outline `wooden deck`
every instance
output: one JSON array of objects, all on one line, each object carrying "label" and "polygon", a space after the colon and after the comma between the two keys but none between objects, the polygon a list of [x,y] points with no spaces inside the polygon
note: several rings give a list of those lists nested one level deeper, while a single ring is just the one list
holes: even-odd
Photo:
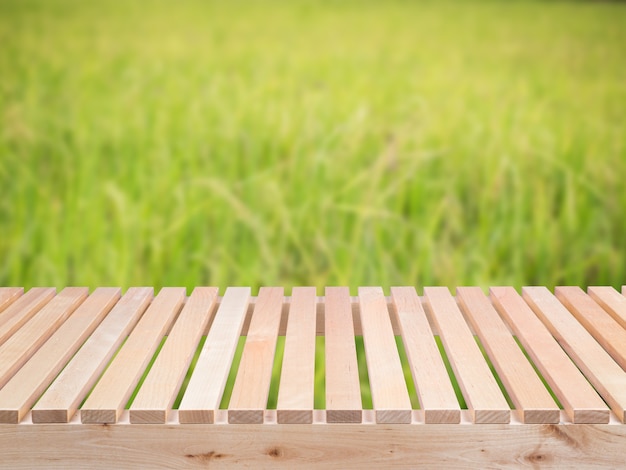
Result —
[{"label": "wooden deck", "polygon": [[188,297],[184,288],[163,288],[155,297],[152,288],[98,288],[90,294],[87,288],[73,287],[57,292],[51,288],[0,288],[0,467],[166,468],[220,466],[287,467],[378,467],[390,465],[475,468],[516,466],[548,467],[626,467],[626,288],[619,292],[610,287],[557,287],[554,293],[543,287],[528,287],[519,292],[510,287],[493,287],[487,295],[478,287],[459,287],[454,295],[445,287],[426,287],[420,297],[414,287],[395,287],[386,295],[379,287],[362,287],[354,297],[346,287],[328,287],[320,297],[314,288],[297,287],[287,297],[283,288],[261,288],[256,297],[248,287],[229,287],[221,294],[216,287],[197,287]]}]

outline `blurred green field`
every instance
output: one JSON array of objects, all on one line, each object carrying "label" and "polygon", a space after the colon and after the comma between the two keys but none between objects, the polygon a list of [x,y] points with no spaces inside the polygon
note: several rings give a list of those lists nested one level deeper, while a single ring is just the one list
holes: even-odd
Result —
[{"label": "blurred green field", "polygon": [[417,285],[623,285],[626,278],[626,4],[613,2],[443,1],[156,1],[0,0],[0,285],[117,285],[121,286],[270,285]]}]

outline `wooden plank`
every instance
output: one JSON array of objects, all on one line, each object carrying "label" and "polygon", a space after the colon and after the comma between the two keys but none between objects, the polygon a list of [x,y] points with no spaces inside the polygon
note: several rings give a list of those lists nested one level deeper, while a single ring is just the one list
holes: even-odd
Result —
[{"label": "wooden plank", "polygon": [[556,296],[576,318],[580,322],[623,369],[626,369],[626,330],[613,318],[596,303],[579,286],[555,287]]},{"label": "wooden plank", "polygon": [[492,301],[500,314],[507,322],[563,406],[572,423],[609,423],[609,410],[597,393],[559,345],[547,329],[513,287],[492,287],[490,291]]},{"label": "wooden plank", "polygon": [[452,424],[459,423],[461,418],[460,407],[430,326],[420,300],[413,287],[391,287],[391,294],[397,320],[421,407],[424,411],[424,419],[426,424],[445,423]]},{"label": "wooden plank", "polygon": [[[16,301],[24,292],[24,288],[20,287],[0,287],[0,313]],[[0,315],[0,321],[1,323],[4,316]]]},{"label": "wooden plank", "polygon": [[316,289],[312,287],[293,287],[289,312],[277,405],[277,422],[282,423],[312,423],[314,405],[316,329]]},{"label": "wooden plank", "polygon": [[496,468],[626,468],[626,455],[624,448],[626,425],[457,425],[377,425],[373,426],[337,425],[244,425],[236,426],[196,425],[119,425],[112,426],[84,425],[19,425],[0,425],[0,466],[12,469],[54,468],[127,469],[145,468],[158,469],[219,467],[224,468],[449,468],[475,469]]},{"label": "wooden plank", "polygon": [[523,296],[526,301],[586,377],[623,423],[626,418],[626,373],[621,368],[559,301],[544,287],[523,287],[522,292]]},{"label": "wooden plank", "polygon": [[151,359],[160,343],[179,311],[185,299],[185,288],[166,287],[161,290],[140,320],[85,402],[81,409],[81,422],[86,423],[115,423]]},{"label": "wooden plank", "polygon": [[479,348],[454,299],[446,287],[425,287],[424,292],[432,318],[437,325],[443,344],[451,364],[475,423],[509,423],[511,414],[510,409],[491,372]]},{"label": "wooden plank", "polygon": [[328,423],[362,423],[362,406],[358,366],[351,305],[348,287],[326,287],[325,292],[325,360],[326,382],[326,419]]},{"label": "wooden plank", "polygon": [[279,326],[284,302],[284,289],[280,287],[262,287],[259,292],[239,366],[228,408],[228,419],[230,424],[263,424],[263,417],[267,404]]},{"label": "wooden plank", "polygon": [[214,307],[217,301],[218,287],[196,287],[187,301],[151,369],[134,400],[130,410],[130,423],[165,423],[201,338],[214,314]]},{"label": "wooden plank", "polygon": [[626,328],[626,298],[611,286],[593,286],[588,288],[587,291],[591,298],[594,300],[618,322],[623,328]]},{"label": "wooden plank", "polygon": [[67,362],[83,343],[113,306],[120,297],[120,288],[99,288],[80,305],[72,316],[67,319],[51,337],[11,379],[0,391],[0,423],[18,423],[30,409],[33,404]]},{"label": "wooden plank", "polygon": [[363,330],[363,339],[373,404],[377,423],[388,423],[407,424],[411,422],[412,409],[399,355],[383,290],[379,287],[359,287],[359,293],[361,322]]},{"label": "wooden plank", "polygon": [[212,324],[179,408],[179,419],[181,423],[213,423],[215,413],[219,406],[246,315],[250,296],[250,287],[229,287],[226,291]]},{"label": "wooden plank", "polygon": [[88,288],[68,287],[63,290],[40,311],[34,316],[19,330],[4,342],[0,347],[0,388],[4,386],[17,371],[58,328],[84,300],[88,294]]},{"label": "wooden plank", "polygon": [[47,303],[56,295],[56,288],[33,288],[6,309],[0,316],[0,345],[2,345],[6,340],[29,320]]},{"label": "wooden plank", "polygon": [[150,303],[153,297],[153,289],[146,287],[140,288],[130,288],[110,312],[50,386],[33,408],[32,413],[32,420],[36,423],[67,423],[74,415],[79,406],[98,379],[114,354],[128,335]]},{"label": "wooden plank", "polygon": [[517,344],[510,332],[483,292],[480,287],[458,287],[457,292],[457,298],[469,321],[472,325],[509,395],[515,406],[515,413],[523,423],[539,424],[544,423],[558,424],[560,417],[560,410]]}]

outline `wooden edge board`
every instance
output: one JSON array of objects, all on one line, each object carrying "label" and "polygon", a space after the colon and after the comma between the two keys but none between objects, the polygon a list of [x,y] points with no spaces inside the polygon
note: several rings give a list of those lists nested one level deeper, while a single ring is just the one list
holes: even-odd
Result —
[{"label": "wooden edge board", "polygon": [[626,464],[624,449],[626,425],[527,425],[507,424],[461,425],[366,425],[356,426],[348,424],[324,425],[240,425],[236,426],[196,425],[136,425],[117,424],[104,427],[100,425],[17,424],[0,426],[0,468],[20,469],[40,467],[64,469],[70,467],[110,469],[115,468],[204,468],[212,465],[229,468],[253,467],[258,468],[385,468],[393,466],[406,467],[479,469],[497,467],[625,468]]}]

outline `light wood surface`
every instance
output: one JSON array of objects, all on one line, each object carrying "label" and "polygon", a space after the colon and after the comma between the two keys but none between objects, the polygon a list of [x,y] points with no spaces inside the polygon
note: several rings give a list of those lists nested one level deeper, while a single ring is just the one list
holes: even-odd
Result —
[{"label": "light wood surface", "polygon": [[276,287],[261,287],[256,303],[244,347],[228,408],[228,419],[230,424],[261,424],[267,404],[276,347],[278,332],[284,300],[284,289]]},{"label": "light wood surface", "polygon": [[421,407],[424,413],[425,424],[440,423],[458,424],[460,420],[460,408],[449,377],[421,303],[414,287],[391,287],[391,295],[397,320]]},{"label": "light wood surface", "polygon": [[513,287],[492,287],[490,291],[492,300],[501,316],[505,319],[563,406],[570,420],[574,423],[609,423],[609,410],[596,392],[539,319]]},{"label": "light wood surface", "polygon": [[523,296],[526,301],[567,353],[622,422],[626,419],[626,373],[557,299],[546,287],[524,287],[522,291]]},{"label": "light wood surface", "polygon": [[587,289],[588,294],[624,328],[626,328],[626,297],[622,295],[612,287],[608,286],[592,286]]},{"label": "light wood surface", "polygon": [[218,410],[235,351],[246,314],[250,296],[250,287],[230,287],[226,291],[212,324],[179,408],[179,419],[181,423],[213,423],[216,410]]},{"label": "light wood surface", "polygon": [[164,345],[134,400],[130,410],[130,422],[135,423],[165,423],[167,418],[201,338],[211,320],[217,298],[218,291],[217,287],[197,287],[191,294],[170,333]]},{"label": "light wood surface", "polygon": [[446,287],[426,287],[424,291],[433,320],[437,324],[443,344],[468,406],[472,413],[474,422],[482,424],[489,423],[509,423],[511,414],[510,409],[491,372],[454,299]]},{"label": "light wood surface", "polygon": [[133,328],[153,298],[153,289],[146,287],[141,288],[130,288],[101,323],[77,353],[73,357],[36,404],[32,411],[32,420],[37,423],[66,423],[73,417],[79,405],[93,386],[114,354]]},{"label": "light wood surface", "polygon": [[626,368],[626,330],[611,316],[604,310],[589,296],[579,286],[555,287],[555,295],[590,333],[624,370]]},{"label": "light wood surface", "polygon": [[549,423],[558,424],[560,414],[559,409],[533,368],[526,358],[506,326],[493,307],[480,287],[458,287],[457,292],[457,298],[467,318],[472,325],[515,406],[515,411],[521,422],[534,424]]},{"label": "light wood surface", "polygon": [[68,287],[63,290],[21,328],[0,346],[0,388],[4,386],[7,382],[64,321],[84,300],[87,296],[88,288]]},{"label": "light wood surface", "polygon": [[120,296],[120,288],[99,288],[85,300],[69,318],[12,378],[0,391],[0,423],[18,423],[30,409],[33,404],[67,362],[83,343],[118,300]]},{"label": "light wood surface", "polygon": [[[0,287],[0,314],[9,306],[14,302],[21,296],[22,296],[25,290],[21,287]],[[0,322],[2,322],[3,315],[0,315]]]},{"label": "light wood surface", "polygon": [[352,312],[349,291],[347,287],[326,287],[325,292],[325,360],[326,382],[326,419],[328,423],[360,423],[362,419],[362,406],[358,366]]},{"label": "light wood surface", "polygon": [[325,425],[141,425],[36,425],[0,425],[0,467],[12,469],[50,468],[55,469],[79,468],[124,469],[148,468],[155,469],[190,468],[410,468],[446,469],[455,468],[482,470],[488,468],[626,468],[624,445],[626,438],[626,425],[507,425],[503,424],[465,425],[356,425],[347,424]]},{"label": "light wood surface", "polygon": [[377,423],[410,423],[412,413],[410,400],[395,339],[383,290],[379,287],[359,287],[360,314],[363,331],[363,339],[373,404]]},{"label": "light wood surface", "polygon": [[10,305],[0,316],[0,346],[47,303],[56,295],[56,289],[52,288],[33,288]]},{"label": "light wood surface", "polygon": [[316,291],[314,287],[294,287],[289,307],[289,311],[277,404],[277,419],[279,423],[311,424],[313,418],[314,396],[316,332]]},{"label": "light wood surface", "polygon": [[147,365],[153,356],[163,337],[179,312],[185,297],[185,288],[166,287],[161,290],[140,320],[107,369],[102,376],[81,408],[81,419],[83,423],[115,423],[128,401]]}]

